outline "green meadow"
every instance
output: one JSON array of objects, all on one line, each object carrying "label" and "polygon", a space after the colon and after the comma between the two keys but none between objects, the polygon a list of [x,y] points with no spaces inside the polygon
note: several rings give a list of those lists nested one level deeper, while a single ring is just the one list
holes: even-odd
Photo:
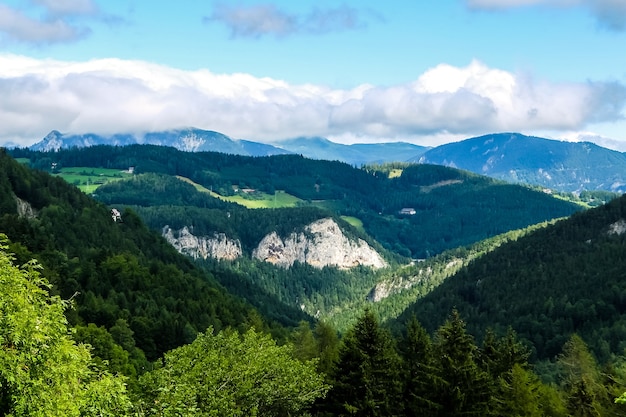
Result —
[{"label": "green meadow", "polygon": [[275,208],[294,207],[298,205],[302,200],[281,190],[277,190],[274,194],[270,194],[258,191],[247,192],[239,191],[234,196],[224,196],[212,191],[201,185],[194,182],[188,178],[177,176],[181,180],[190,183],[199,191],[209,193],[214,197],[219,198],[225,201],[236,203],[250,209],[269,208]]},{"label": "green meadow", "polygon": [[122,171],[118,169],[97,168],[87,167],[66,167],[61,169],[55,175],[59,176],[67,182],[76,186],[82,191],[87,194],[93,194],[98,187],[109,182],[123,179],[133,175],[128,172]]}]

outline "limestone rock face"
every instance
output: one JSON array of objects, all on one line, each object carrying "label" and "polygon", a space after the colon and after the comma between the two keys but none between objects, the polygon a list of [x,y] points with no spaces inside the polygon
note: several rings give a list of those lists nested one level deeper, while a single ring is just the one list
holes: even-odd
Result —
[{"label": "limestone rock face", "polygon": [[625,233],[626,233],[626,221],[623,219],[621,219],[616,222],[610,225],[609,228],[608,234],[611,235],[616,235],[614,234],[621,235]]},{"label": "limestone rock face", "polygon": [[17,197],[18,196],[14,196],[15,200],[17,204],[18,216],[22,217],[31,218],[35,218],[37,214],[33,207],[30,204],[30,203]]},{"label": "limestone rock face", "polygon": [[334,220],[328,218],[316,221],[307,226],[303,232],[290,234],[283,240],[275,231],[265,236],[253,252],[252,257],[283,267],[288,268],[296,261],[308,264],[318,268],[326,266],[334,266],[339,268],[346,269],[361,265],[367,266],[378,269],[387,266],[385,259],[362,239],[348,239]]},{"label": "limestone rock face", "polygon": [[229,239],[224,233],[216,233],[212,236],[195,236],[186,226],[177,231],[173,230],[169,226],[165,226],[162,231],[162,234],[169,243],[179,252],[197,259],[199,258],[206,259],[210,257],[222,260],[233,260],[242,256],[242,250],[240,242],[237,240]]}]

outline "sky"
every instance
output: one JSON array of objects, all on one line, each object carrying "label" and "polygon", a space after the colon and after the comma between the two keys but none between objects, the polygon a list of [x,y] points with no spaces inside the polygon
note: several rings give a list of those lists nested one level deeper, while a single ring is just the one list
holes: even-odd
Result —
[{"label": "sky", "polygon": [[384,2],[365,0],[262,0],[220,1],[180,0],[173,2],[138,0],[0,0],[0,145],[26,146],[39,141],[52,130],[73,134],[141,133],[187,127],[218,131],[233,138],[275,143],[287,138],[321,136],[342,144],[402,141],[429,147],[495,132],[512,132],[570,141],[588,140],[613,149],[626,152],[626,0],[388,0]]}]

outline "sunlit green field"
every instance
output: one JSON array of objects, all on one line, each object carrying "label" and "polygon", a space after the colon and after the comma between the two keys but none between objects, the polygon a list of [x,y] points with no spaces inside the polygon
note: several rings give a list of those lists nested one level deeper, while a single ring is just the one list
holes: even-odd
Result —
[{"label": "sunlit green field", "polygon": [[238,194],[234,196],[219,196],[221,199],[239,204],[251,209],[262,208],[272,208],[295,207],[301,200],[294,196],[284,192],[285,191],[277,191],[272,195],[257,191],[252,195]]},{"label": "sunlit green field", "polygon": [[402,169],[391,169],[388,175],[390,179],[392,178],[396,178],[401,176],[403,171]]},{"label": "sunlit green field", "polygon": [[100,186],[111,181],[115,181],[132,176],[130,173],[116,169],[97,168],[87,167],[67,167],[61,168],[60,172],[54,175],[60,176],[67,182],[76,186],[82,191],[87,194],[92,194]]},{"label": "sunlit green field", "polygon": [[364,230],[363,224],[361,220],[355,217],[351,216],[341,216],[341,218],[354,227],[358,230],[359,230],[365,233],[365,228]]},{"label": "sunlit green field", "polygon": [[294,207],[302,200],[294,196],[283,191],[277,190],[273,195],[257,191],[250,194],[240,193],[233,196],[223,196],[214,192],[199,184],[198,184],[187,178],[178,176],[178,178],[193,185],[198,191],[210,193],[214,197],[227,201],[239,204],[251,209],[264,208],[273,208]]}]

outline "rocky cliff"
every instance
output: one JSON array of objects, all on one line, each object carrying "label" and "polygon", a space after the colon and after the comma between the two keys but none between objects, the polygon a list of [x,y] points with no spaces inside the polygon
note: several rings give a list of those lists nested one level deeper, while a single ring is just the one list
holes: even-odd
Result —
[{"label": "rocky cliff", "polygon": [[309,264],[315,267],[334,266],[339,268],[346,269],[361,265],[377,268],[381,268],[387,265],[381,255],[362,239],[350,239],[344,235],[341,229],[334,220],[328,218],[316,221],[305,227],[304,232],[293,233],[283,239],[274,232],[265,236],[253,252],[252,257],[283,267],[288,268],[296,261]]},{"label": "rocky cliff", "polygon": [[243,255],[240,242],[237,240],[229,239],[224,233],[216,233],[211,236],[195,236],[186,226],[177,231],[172,229],[168,226],[165,226],[162,231],[163,235],[169,243],[177,249],[181,253],[192,257],[195,259],[201,258],[206,259],[210,257],[218,259],[233,260]]}]

